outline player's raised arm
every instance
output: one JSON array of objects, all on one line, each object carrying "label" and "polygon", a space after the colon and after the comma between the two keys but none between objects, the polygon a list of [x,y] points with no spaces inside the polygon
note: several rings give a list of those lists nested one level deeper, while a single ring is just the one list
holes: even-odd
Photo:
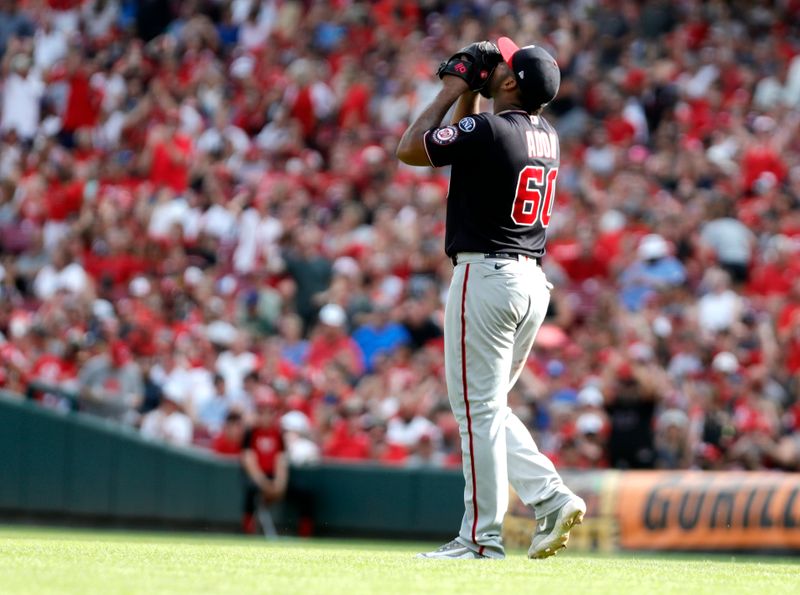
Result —
[{"label": "player's raised arm", "polygon": [[467,84],[462,79],[454,77],[445,77],[442,88],[434,99],[420,114],[402,136],[396,151],[397,157],[406,164],[418,166],[427,166],[432,165],[425,150],[424,137],[427,131],[439,125],[449,109],[462,93],[468,89]]},{"label": "player's raised arm", "polygon": [[449,108],[461,97],[463,97],[455,112],[464,112],[461,116],[476,113],[478,98],[477,93],[485,87],[501,58],[499,51],[495,45],[486,41],[471,44],[462,49],[440,65],[437,74],[442,80],[443,86],[433,101],[429,104],[404,133],[396,151],[397,158],[410,165],[425,166],[432,165],[425,149],[424,138],[427,131],[440,125]]},{"label": "player's raised arm", "polygon": [[480,112],[480,96],[478,91],[465,91],[459,98],[452,115],[451,124],[455,125],[464,117],[476,114]]}]

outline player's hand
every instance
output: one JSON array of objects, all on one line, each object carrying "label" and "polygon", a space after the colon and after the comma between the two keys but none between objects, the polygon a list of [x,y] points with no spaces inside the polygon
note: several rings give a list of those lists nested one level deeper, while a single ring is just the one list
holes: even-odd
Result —
[{"label": "player's hand", "polygon": [[449,76],[460,78],[467,84],[467,88],[472,91],[479,91],[486,85],[494,70],[501,61],[502,57],[496,45],[488,41],[481,41],[466,46],[454,54],[447,60],[441,63],[437,71],[437,76],[443,80]]}]

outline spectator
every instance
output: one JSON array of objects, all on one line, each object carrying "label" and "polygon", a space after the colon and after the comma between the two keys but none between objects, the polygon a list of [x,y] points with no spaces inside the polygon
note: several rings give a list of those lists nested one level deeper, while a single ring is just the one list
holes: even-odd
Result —
[{"label": "spectator", "polygon": [[624,362],[611,369],[609,375],[613,374],[614,378],[610,380],[609,385],[603,392],[608,395],[606,402],[606,408],[610,421],[610,430],[608,443],[609,461],[614,468],[633,469],[651,468],[655,461],[653,423],[657,401],[656,387],[645,366]]},{"label": "spectator", "polygon": [[94,74],[92,62],[85,60],[83,53],[79,48],[74,47],[68,50],[64,60],[63,71],[53,75],[57,78],[63,78],[67,85],[66,98],[59,136],[62,144],[71,148],[76,146],[76,132],[82,128],[90,128],[96,124],[99,115],[100,103],[100,96],[97,90],[90,85],[90,77]]},{"label": "spectator", "polygon": [[45,86],[36,72],[32,71],[32,61],[28,54],[18,51],[15,44],[10,50],[0,66],[0,70],[5,75],[2,110],[2,117],[0,121],[0,131],[14,131],[19,139],[25,142],[32,142],[39,129],[40,121],[40,103],[45,91]]},{"label": "spectator", "polygon": [[[79,366],[79,357],[81,350],[81,345],[73,341],[57,344],[57,348],[53,349],[54,343],[50,342],[49,346],[33,363],[30,373],[31,379],[69,391],[77,389]],[[45,329],[40,328],[30,331],[40,333],[46,339],[50,338]]]},{"label": "spectator", "polygon": [[435,311],[435,306],[428,300],[416,298],[408,299],[405,305],[405,315],[403,324],[409,337],[410,344],[413,349],[418,349],[426,345],[431,341],[438,340],[443,337],[443,332],[442,327],[433,320],[433,315]]},{"label": "spectator", "polygon": [[244,378],[255,370],[257,359],[254,353],[247,349],[248,336],[240,331],[236,335],[229,349],[222,351],[216,361],[216,371],[225,379],[226,391],[230,394],[236,394],[242,391]]},{"label": "spectator", "polygon": [[172,108],[167,111],[163,125],[156,125],[148,132],[146,144],[142,159],[149,167],[150,173],[149,180],[156,187],[167,187],[177,196],[182,196],[187,189],[190,164],[194,148],[191,138],[178,130],[178,125],[181,117],[176,109]]},{"label": "spectator", "polygon": [[608,466],[605,451],[605,438],[604,434],[605,424],[603,417],[600,413],[592,411],[581,413],[575,421],[575,447],[579,458],[575,467],[589,469],[603,468]]},{"label": "spectator", "polygon": [[296,367],[300,367],[306,360],[308,355],[309,341],[303,338],[303,326],[302,319],[297,315],[290,314],[283,317],[279,324],[279,332],[283,342],[281,353],[284,358]]},{"label": "spectator", "polygon": [[[747,5],[676,4],[665,11],[660,0],[646,0],[622,12],[605,3],[591,8],[595,28],[586,28],[586,2],[560,4],[557,19],[544,4],[511,0],[503,12],[475,0],[458,5],[476,18],[450,19],[453,3],[356,3],[347,10],[293,2],[114,2],[87,0],[65,11],[51,3],[0,2],[0,49],[4,97],[0,101],[0,386],[25,393],[32,378],[67,378],[77,370],[78,387],[114,401],[114,417],[132,422],[159,405],[163,389],[179,387],[185,413],[195,419],[198,443],[212,448],[199,413],[218,426],[223,408],[212,375],[225,377],[225,399],[244,415],[222,424],[232,435],[253,421],[253,399],[271,389],[286,413],[300,413],[309,422],[298,443],[310,453],[340,441],[340,451],[391,464],[422,450],[457,465],[460,443],[449,413],[437,405],[443,394],[441,325],[452,266],[441,256],[447,179],[438,169],[411,170],[388,158],[408,122],[436,91],[430,72],[455,46],[521,28],[551,46],[565,73],[561,91],[550,109],[562,140],[561,163],[544,267],[557,289],[526,370],[508,403],[535,428],[543,448],[576,466],[672,466],[704,468],[791,468],[798,427],[790,423],[800,382],[800,284],[798,277],[800,170],[800,59],[796,55],[797,2],[780,2],[751,11]],[[686,451],[675,446],[673,417],[676,410],[689,417]],[[375,324],[369,311],[387,307],[406,332]],[[111,344],[129,347],[128,364],[113,366]],[[59,344],[81,345],[71,361],[57,358]],[[109,415],[108,407],[82,399],[86,411]],[[716,59],[730,53],[733,38],[736,61]],[[764,27],[764,15],[781,27]]]},{"label": "spectator", "polygon": [[294,247],[285,251],[283,257],[287,271],[296,284],[295,303],[295,308],[307,328],[312,324],[317,309],[313,300],[317,294],[327,289],[330,283],[332,274],[332,262],[319,251],[321,241],[319,229],[307,224],[294,232]]},{"label": "spectator", "polygon": [[776,440],[766,437],[759,438],[759,446],[770,460],[779,468],[789,471],[797,471],[800,467],[800,440],[796,431],[794,431]]},{"label": "spectator", "polygon": [[56,293],[61,291],[74,294],[82,294],[88,290],[88,276],[82,266],[76,262],[70,262],[68,254],[62,246],[53,252],[51,262],[40,269],[33,282],[33,291],[39,299],[44,300],[52,298]]},{"label": "spectator", "polygon": [[4,0],[0,6],[0,58],[6,51],[13,52],[13,47],[9,49],[9,43],[17,39],[23,39],[32,36],[35,32],[35,26],[32,20],[26,12],[18,3],[11,0]]},{"label": "spectator", "polygon": [[734,216],[732,205],[726,202],[717,207],[710,210],[707,223],[701,228],[700,238],[703,244],[713,251],[718,264],[727,271],[735,283],[740,284],[744,283],[748,280],[753,248],[755,243],[755,238],[751,230]]},{"label": "spectator", "polygon": [[369,313],[364,315],[362,324],[355,331],[352,336],[362,352],[365,362],[365,370],[368,374],[373,371],[377,359],[390,356],[396,349],[408,345],[410,338],[404,326],[392,319],[392,309],[387,305],[379,304]]},{"label": "spectator", "polygon": [[362,422],[366,431],[369,435],[371,448],[370,459],[386,465],[403,465],[407,463],[409,455],[408,450],[404,447],[388,440],[387,433],[387,425],[385,421],[379,417],[367,414]]},{"label": "spectator", "polygon": [[140,367],[133,359],[129,350],[120,340],[110,344],[101,343],[96,355],[84,363],[80,370],[78,379],[81,402],[81,409],[94,414],[123,421],[132,421],[131,414],[139,405],[143,398],[143,384]]},{"label": "spectator", "polygon": [[215,436],[212,441],[211,447],[214,452],[220,455],[239,458],[240,457],[245,430],[245,425],[243,417],[238,411],[233,410],[228,412],[220,430]]},{"label": "spectator", "polygon": [[391,418],[388,423],[387,436],[388,440],[396,444],[410,448],[418,444],[424,435],[436,442],[440,439],[438,429],[432,421],[422,414],[420,404],[414,397],[413,393],[403,397],[396,415]]},{"label": "spectator", "polygon": [[720,269],[709,269],[705,276],[705,283],[708,288],[707,293],[698,301],[697,310],[698,322],[701,328],[712,333],[730,329],[734,322],[740,317],[743,308],[742,299],[730,286],[730,277],[726,272]]},{"label": "spectator", "polygon": [[244,531],[250,533],[255,532],[257,521],[265,535],[272,537],[277,535],[268,507],[283,498],[286,492],[289,476],[289,467],[277,411],[279,403],[271,395],[256,401],[256,416],[254,425],[244,435],[241,450],[241,459],[247,482],[245,494],[243,525]]},{"label": "spectator", "polygon": [[[793,241],[784,235],[776,235],[771,239],[767,248],[752,268],[747,287],[749,293],[766,297],[773,302],[782,302],[784,297],[792,290],[793,285],[800,276],[800,265],[794,257],[795,249]],[[788,304],[794,307],[798,302],[791,298]],[[782,326],[780,317],[777,326]]]},{"label": "spectator", "polygon": [[661,413],[656,420],[656,433],[654,441],[655,447],[655,467],[663,469],[684,469],[689,467],[691,456],[688,431],[689,427],[689,418],[683,411],[676,409],[670,409]]},{"label": "spectator", "polygon": [[222,429],[232,408],[229,400],[224,377],[219,374],[215,374],[213,380],[214,390],[213,394],[197,411],[197,418],[195,422],[195,431],[205,434],[210,437],[217,436]]},{"label": "spectator", "polygon": [[637,251],[638,261],[629,266],[622,274],[620,280],[622,287],[621,297],[626,307],[632,311],[638,311],[642,309],[646,301],[661,290],[681,285],[685,280],[685,270],[678,260],[669,254],[669,245],[662,236],[655,234],[649,234],[642,238],[639,243]]},{"label": "spectator", "polygon": [[193,427],[191,419],[183,410],[183,404],[186,398],[179,387],[175,385],[167,385],[164,390],[159,407],[145,414],[141,421],[141,434],[146,438],[163,442],[177,446],[188,446],[192,443],[193,435]]},{"label": "spectator", "polygon": [[358,400],[353,400],[340,406],[341,415],[333,421],[328,435],[323,444],[322,453],[327,458],[351,461],[367,461],[370,457],[371,442],[369,436],[365,430],[362,417],[362,405]]},{"label": "spectator", "polygon": [[286,446],[288,461],[293,465],[304,465],[317,462],[320,458],[320,448],[311,436],[311,426],[308,417],[300,411],[294,410],[282,415],[280,424],[283,431],[283,436]]},{"label": "spectator", "polygon": [[422,467],[431,468],[442,468],[446,466],[447,460],[445,453],[436,448],[433,431],[420,436],[415,445],[413,451],[408,457],[406,461],[406,466],[413,468],[418,468]]},{"label": "spectator", "polygon": [[363,356],[356,342],[346,332],[346,314],[339,304],[327,304],[319,311],[319,321],[311,335],[306,362],[311,371],[321,371],[329,363],[336,362],[353,378],[357,378],[363,373],[364,367]]}]

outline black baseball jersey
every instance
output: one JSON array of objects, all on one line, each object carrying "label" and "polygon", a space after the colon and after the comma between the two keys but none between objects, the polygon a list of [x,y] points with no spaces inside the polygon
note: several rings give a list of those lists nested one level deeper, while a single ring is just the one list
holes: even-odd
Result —
[{"label": "black baseball jersey", "polygon": [[544,255],[546,230],[551,218],[560,156],[558,137],[555,130],[543,117],[516,110],[510,110],[496,114],[484,113],[468,116],[453,125],[430,129],[424,137],[425,147],[432,166],[452,165],[447,207],[445,250],[449,257],[461,252],[513,252],[538,257]]}]

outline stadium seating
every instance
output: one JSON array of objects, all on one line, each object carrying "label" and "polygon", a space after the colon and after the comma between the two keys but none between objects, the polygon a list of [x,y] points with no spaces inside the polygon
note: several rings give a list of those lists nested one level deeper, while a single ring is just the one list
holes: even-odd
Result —
[{"label": "stadium seating", "polygon": [[[460,466],[458,430],[447,407],[441,332],[444,298],[452,268],[442,252],[447,172],[402,166],[394,157],[395,145],[410,120],[435,93],[437,61],[470,41],[502,35],[548,46],[562,67],[562,89],[546,113],[560,131],[562,160],[544,270],[556,288],[548,318],[510,403],[560,468],[800,469],[800,2],[775,3],[770,11],[748,2],[472,2],[207,0],[178,3],[75,0],[4,3],[0,15],[0,388],[35,398],[45,407],[79,409],[136,427],[166,399],[177,406],[173,425],[191,420],[194,447],[235,451],[236,431],[221,440],[227,411],[238,409],[249,423],[257,399],[274,396],[283,417],[290,457],[297,464],[322,458],[432,467]],[[166,430],[155,438],[184,442]]]}]

